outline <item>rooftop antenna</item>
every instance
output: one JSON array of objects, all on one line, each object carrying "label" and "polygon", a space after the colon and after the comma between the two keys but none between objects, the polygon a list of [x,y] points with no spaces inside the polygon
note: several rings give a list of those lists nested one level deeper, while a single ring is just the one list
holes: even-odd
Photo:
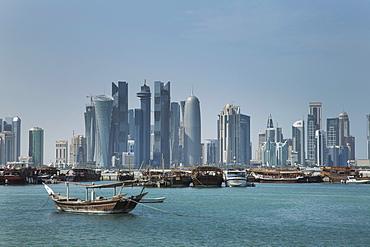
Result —
[{"label": "rooftop antenna", "polygon": [[191,96],[195,95],[193,93],[193,86],[192,84],[191,91]]}]

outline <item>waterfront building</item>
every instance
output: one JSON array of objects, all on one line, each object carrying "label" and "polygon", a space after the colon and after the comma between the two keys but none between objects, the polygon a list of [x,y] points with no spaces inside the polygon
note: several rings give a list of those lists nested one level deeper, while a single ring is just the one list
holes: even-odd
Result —
[{"label": "waterfront building", "polygon": [[175,102],[171,102],[170,119],[170,162],[171,166],[176,166],[176,167],[180,165],[180,158],[179,153],[180,155],[179,144],[179,136],[180,120],[180,116],[181,112],[179,103]]},{"label": "waterfront building", "polygon": [[276,128],[275,130],[271,114],[268,117],[266,131],[265,129],[266,143],[267,141],[274,142],[275,142],[275,138]]},{"label": "waterfront building", "polygon": [[0,165],[5,165],[9,162],[13,162],[17,160],[13,159],[15,158],[14,152],[15,152],[14,146],[15,140],[14,132],[10,131],[4,131],[0,133]]},{"label": "waterfront building", "polygon": [[77,135],[72,137],[70,147],[70,156],[69,161],[70,159],[70,164],[75,165],[86,165],[87,161],[87,156],[86,152],[87,148],[86,138],[81,135]]},{"label": "waterfront building", "polygon": [[313,116],[314,116],[316,129],[322,129],[322,102],[310,102],[309,105],[309,114]]},{"label": "waterfront building", "polygon": [[369,159],[370,161],[370,114],[368,115],[366,115],[366,127],[367,143],[367,159]]},{"label": "waterfront building", "polygon": [[[11,153],[12,157],[8,156],[8,158],[6,159],[10,159],[13,163],[19,160],[21,149],[21,119],[17,116],[13,116],[15,117],[6,117],[4,122],[1,118],[0,120],[1,125],[0,129],[0,133],[1,132],[5,131],[12,132],[14,137],[14,141],[12,141],[12,146],[8,146],[8,155]],[[6,134],[9,135],[9,134],[10,133]]]},{"label": "waterfront building", "polygon": [[112,82],[112,94],[113,100],[112,117],[110,137],[110,147],[111,153],[116,159],[120,159],[123,152],[127,152],[127,145],[129,129],[128,124],[128,83],[123,81],[119,81],[117,85]]},{"label": "waterfront building", "polygon": [[258,148],[256,150],[255,156],[255,160],[260,161],[262,161],[262,146],[265,141],[266,143],[266,132],[262,132],[258,133]]},{"label": "waterfront building", "polygon": [[171,107],[170,102],[171,99],[170,94],[170,81],[165,85],[160,81],[155,81],[154,84],[154,131],[153,154],[153,166],[161,166],[162,160],[163,160],[165,168],[170,168],[170,111]]},{"label": "waterfront building", "polygon": [[128,136],[128,140],[134,140],[135,134],[135,120],[134,115],[135,117],[134,109],[130,109],[128,112],[128,130],[129,128]]},{"label": "waterfront building", "polygon": [[269,166],[276,166],[277,162],[276,155],[276,143],[269,140],[267,140],[262,146],[262,164],[265,164]]},{"label": "waterfront building", "polygon": [[348,115],[345,111],[342,111],[339,116],[338,121],[338,130],[339,146],[347,146],[348,148],[348,156],[349,160],[355,160],[355,137],[351,136],[350,133],[350,123]]},{"label": "waterfront building", "polygon": [[250,130],[250,117],[246,115],[240,114],[240,107],[233,106],[232,104],[227,104],[220,113],[218,123],[218,134],[220,154],[220,162],[223,164],[228,164],[235,163],[249,165],[251,158]]},{"label": "waterfront building", "polygon": [[292,151],[295,155],[294,154],[294,159],[292,159],[292,164],[300,165],[304,165],[305,163],[305,143],[304,120],[299,120],[294,123],[292,127]]},{"label": "waterfront building", "polygon": [[307,163],[312,166],[316,164],[316,159],[315,161],[316,155],[316,146],[315,135],[317,128],[315,115],[308,114],[307,123]]},{"label": "waterfront building", "polygon": [[148,165],[150,161],[150,138],[151,134],[150,131],[150,126],[151,102],[150,104],[151,96],[150,87],[146,85],[145,81],[143,86],[141,86],[141,91],[136,94],[140,99],[141,105],[141,109],[135,109],[135,168],[141,167],[142,162],[144,165]]},{"label": "waterfront building", "polygon": [[333,146],[339,146],[339,118],[328,118],[327,121],[327,131],[326,129],[327,137],[327,145],[328,147]]},{"label": "waterfront building", "polygon": [[326,163],[326,135],[324,130],[317,130],[315,135],[316,137],[316,165],[319,166],[324,166]]},{"label": "waterfront building", "polygon": [[326,164],[327,166],[331,166],[344,167],[349,166],[348,149],[348,147],[344,146],[328,146],[326,149]]},{"label": "waterfront building", "polygon": [[184,110],[184,166],[197,166],[202,165],[201,162],[202,149],[201,146],[201,128],[200,107],[200,103],[198,98],[192,94],[192,95],[188,97],[185,103]]},{"label": "waterfront building", "polygon": [[322,126],[322,103],[320,102],[310,102],[309,105],[309,112],[307,120],[307,163],[312,166],[316,164],[317,163],[316,158],[317,157],[316,150],[316,141],[315,136],[316,130],[321,130]]},{"label": "waterfront building", "polygon": [[113,97],[108,95],[93,96],[93,102],[95,110],[96,124],[96,134],[97,132],[95,150],[94,154],[95,158],[94,159],[97,167],[109,167],[111,164],[111,151],[109,147],[110,141],[109,143],[110,137],[110,127],[112,116],[113,101]]},{"label": "waterfront building", "polygon": [[29,157],[32,157],[33,163],[36,167],[41,167],[43,166],[44,146],[44,131],[42,128],[38,127],[34,127],[34,128],[29,129]]},{"label": "waterfront building", "polygon": [[276,163],[275,165],[279,167],[286,166],[289,158],[289,154],[288,153],[290,145],[289,144],[289,140],[285,140],[284,142],[276,142]]},{"label": "waterfront building", "polygon": [[202,158],[203,156],[203,161],[202,163],[204,164],[216,166],[219,164],[219,143],[217,139],[206,139],[203,145],[203,151]]},{"label": "waterfront building", "polygon": [[56,152],[55,163],[58,165],[64,165],[68,164],[68,141],[66,140],[59,140],[61,141],[56,141]]},{"label": "waterfront building", "polygon": [[85,125],[85,134],[87,150],[86,149],[87,159],[87,163],[91,165],[95,163],[94,160],[95,155],[96,135],[96,125],[95,108],[92,101],[92,95],[91,98],[91,104],[87,106],[86,107],[86,112],[84,113]]}]

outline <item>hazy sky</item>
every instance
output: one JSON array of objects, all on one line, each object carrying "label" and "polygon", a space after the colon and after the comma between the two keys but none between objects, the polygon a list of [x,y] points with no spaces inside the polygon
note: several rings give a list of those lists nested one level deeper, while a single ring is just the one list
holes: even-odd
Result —
[{"label": "hazy sky", "polygon": [[224,105],[230,103],[241,107],[241,113],[251,116],[253,153],[257,142],[257,132],[265,131],[268,115],[272,115],[275,124],[283,128],[284,137],[291,137],[291,126],[295,121],[307,118],[309,102],[318,101],[323,102],[323,119],[326,127],[326,118],[336,117],[344,110],[349,114],[351,134],[356,137],[356,158],[366,158],[366,114],[370,114],[369,104],[370,82],[370,1],[361,0],[355,1],[294,1],[236,1],[232,0],[224,1],[209,0],[195,1],[76,1],[0,0],[0,117],[19,116],[22,120],[22,156],[28,155],[28,129],[37,126],[43,128],[45,135],[45,164],[55,160],[55,140],[70,140],[73,134],[84,134],[84,113],[88,95],[111,93],[111,82],[125,81],[129,83],[129,109],[141,106],[136,94],[145,80],[154,92],[154,81],[171,81],[172,102],[184,100],[190,95],[192,86],[201,103],[202,125],[202,140],[217,137],[217,118]]}]

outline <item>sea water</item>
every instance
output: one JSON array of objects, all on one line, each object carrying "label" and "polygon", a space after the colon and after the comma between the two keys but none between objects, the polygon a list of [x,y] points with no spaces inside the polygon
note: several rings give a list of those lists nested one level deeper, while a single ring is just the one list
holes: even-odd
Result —
[{"label": "sea water", "polygon": [[[7,246],[370,246],[370,185],[320,184],[256,184],[256,187],[238,188],[146,188],[147,197],[167,197],[163,203],[138,205],[131,213],[119,215],[103,215],[79,214],[58,212],[42,185],[12,186],[0,186],[0,246]],[[79,196],[85,199],[85,189],[78,186],[70,185],[71,196]],[[53,184],[49,186],[56,192],[65,193],[67,187],[63,184]],[[140,193],[141,187],[126,187],[123,192],[133,195]],[[111,196],[110,189],[102,189],[103,196]]]}]

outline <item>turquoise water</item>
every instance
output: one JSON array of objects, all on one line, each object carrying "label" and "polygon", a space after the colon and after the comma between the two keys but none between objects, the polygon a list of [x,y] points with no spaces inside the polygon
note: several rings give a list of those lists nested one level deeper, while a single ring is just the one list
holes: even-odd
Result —
[{"label": "turquoise water", "polygon": [[[97,215],[75,214],[58,212],[42,185],[14,186],[0,186],[0,246],[7,246],[370,246],[370,185],[314,184],[258,184],[253,188],[158,188],[147,188],[148,197],[167,196],[165,202],[160,204],[144,204],[167,212],[165,212],[139,205],[131,213],[124,215]],[[85,189],[71,185],[71,196],[78,195],[84,197]],[[56,192],[65,193],[65,184],[54,184],[49,186]],[[125,188],[128,195],[140,193],[141,187]],[[109,190],[103,190],[105,196],[110,196]]]}]

